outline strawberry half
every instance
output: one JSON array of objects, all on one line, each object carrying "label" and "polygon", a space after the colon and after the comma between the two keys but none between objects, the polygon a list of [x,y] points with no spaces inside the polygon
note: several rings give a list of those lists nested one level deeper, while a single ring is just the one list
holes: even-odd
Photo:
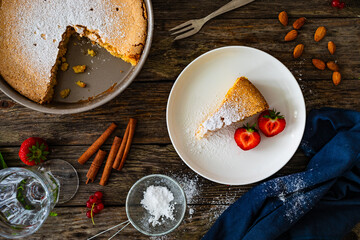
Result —
[{"label": "strawberry half", "polygon": [[22,143],[22,144],[19,151],[19,156],[22,161],[27,165],[32,166],[41,163],[46,160],[46,157],[49,153],[49,149],[48,145],[45,140],[42,139],[37,137],[31,137],[27,139]]},{"label": "strawberry half", "polygon": [[260,142],[261,139],[259,134],[257,130],[255,128],[255,123],[253,126],[249,127],[248,123],[245,127],[245,124],[243,127],[239,128],[235,131],[234,138],[238,146],[242,149],[246,151],[256,147]]},{"label": "strawberry half", "polygon": [[258,119],[258,123],[259,129],[263,132],[265,136],[270,137],[272,137],[278,134],[283,131],[286,125],[286,120],[285,122],[284,116],[280,115],[280,112],[276,112],[275,108],[274,110],[267,110],[261,113]]}]

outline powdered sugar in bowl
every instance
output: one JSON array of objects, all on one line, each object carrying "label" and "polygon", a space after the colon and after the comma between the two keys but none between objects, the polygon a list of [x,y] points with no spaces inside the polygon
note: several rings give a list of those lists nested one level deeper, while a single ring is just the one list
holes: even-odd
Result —
[{"label": "powdered sugar in bowl", "polygon": [[132,225],[141,233],[151,236],[160,236],[170,233],[178,227],[182,221],[184,217],[186,209],[186,198],[183,190],[177,182],[168,176],[157,174],[146,176],[137,181],[131,188],[127,196],[126,203],[126,210],[127,216]]}]

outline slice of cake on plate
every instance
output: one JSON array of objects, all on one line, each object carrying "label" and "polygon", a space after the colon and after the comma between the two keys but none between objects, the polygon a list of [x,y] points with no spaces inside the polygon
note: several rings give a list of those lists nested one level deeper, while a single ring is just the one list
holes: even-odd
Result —
[{"label": "slice of cake on plate", "polygon": [[268,104],[263,96],[257,88],[245,77],[239,77],[236,81],[232,87],[228,91],[225,97],[220,105],[215,112],[208,116],[206,120],[200,124],[195,134],[196,138],[200,139],[206,136],[209,132],[213,132],[218,130],[233,123],[238,122],[252,116],[269,108]]}]

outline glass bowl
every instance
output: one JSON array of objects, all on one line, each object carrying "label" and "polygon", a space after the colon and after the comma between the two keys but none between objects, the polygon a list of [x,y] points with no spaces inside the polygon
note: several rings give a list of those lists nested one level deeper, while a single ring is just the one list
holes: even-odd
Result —
[{"label": "glass bowl", "polygon": [[[179,226],[183,219],[185,214],[186,208],[186,200],[185,195],[183,190],[177,182],[171,178],[167,176],[158,174],[150,175],[144,177],[139,180],[133,185],[128,193],[126,201],[126,210],[127,216],[131,224],[140,232],[146,235],[151,236],[159,236],[167,234],[173,231]],[[148,211],[144,208],[140,202],[144,197],[144,193],[150,185],[165,187],[172,192],[175,199],[169,203],[174,205],[174,210],[173,212],[174,220],[169,219],[165,218],[160,225],[153,226],[149,221],[151,216]]]}]

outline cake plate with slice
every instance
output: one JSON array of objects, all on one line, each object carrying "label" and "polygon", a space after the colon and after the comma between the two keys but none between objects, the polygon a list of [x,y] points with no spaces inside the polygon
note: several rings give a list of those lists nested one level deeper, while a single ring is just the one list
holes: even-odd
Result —
[{"label": "cake plate with slice", "polygon": [[[304,131],[306,114],[304,99],[300,88],[296,80],[289,70],[279,61],[267,53],[257,49],[243,46],[230,46],[213,50],[202,55],[189,64],[178,77],[172,88],[168,101],[166,117],[168,130],[172,144],[180,157],[191,169],[206,178],[215,182],[230,185],[243,185],[260,181],[270,176],[279,170],[292,158],[300,143]],[[247,123],[251,125],[257,122],[258,114],[245,120],[223,128],[200,140],[195,137],[196,130],[205,119],[217,109],[228,90],[232,87],[236,79],[242,76],[247,77],[263,95],[270,107],[275,109],[285,116],[287,123],[285,130],[276,136],[269,138],[261,134],[261,142],[257,147],[248,151],[241,150],[235,143],[234,134],[236,129]]]},{"label": "cake plate with slice", "polygon": [[[51,103],[41,105],[30,100],[20,94],[7,84],[5,80],[0,76],[0,90],[13,100],[31,109],[45,113],[60,114],[70,114],[82,112],[90,110],[100,106],[108,102],[117,96],[126,89],[135,78],[142,68],[149,53],[153,35],[154,22],[152,5],[150,0],[144,0],[147,12],[147,36],[143,51],[138,64],[135,66],[111,55],[105,49],[93,44],[86,38],[79,39],[73,36],[68,43],[68,49],[66,57],[70,69],[65,72],[58,70],[57,79],[58,84],[55,88],[54,98]],[[76,65],[87,65],[86,72],[79,74],[75,74],[71,68]],[[71,88],[71,92],[69,96],[64,99],[60,97],[60,91],[67,88]],[[96,53],[95,57],[86,56],[87,49],[93,49]],[[79,80],[87,84],[86,88],[80,88],[74,83]]]}]

